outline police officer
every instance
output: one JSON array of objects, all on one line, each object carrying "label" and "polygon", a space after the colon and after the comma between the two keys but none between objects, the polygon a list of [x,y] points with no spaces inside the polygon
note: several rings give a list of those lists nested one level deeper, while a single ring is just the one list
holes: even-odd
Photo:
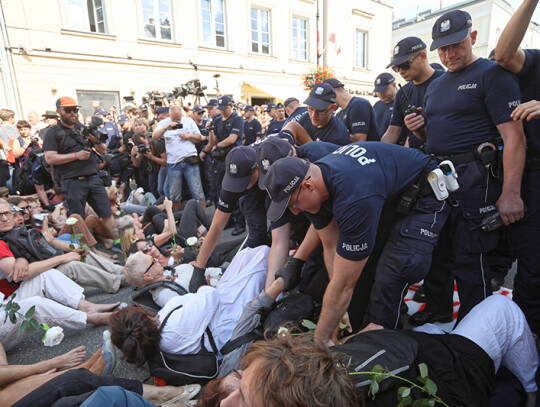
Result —
[{"label": "police officer", "polygon": [[265,135],[269,134],[268,129],[269,124],[276,118],[276,105],[273,103],[268,103],[266,108],[266,112],[269,118],[270,119],[265,122],[263,120],[262,127],[263,132]]},{"label": "police officer", "polygon": [[420,38],[414,37],[407,37],[397,43],[394,49],[392,59],[387,68],[391,66],[393,70],[401,75],[408,83],[397,92],[394,102],[394,108],[388,129],[381,139],[384,142],[395,143],[399,140],[402,130],[407,131],[407,140],[406,145],[413,148],[422,148],[425,142],[416,137],[405,125],[404,119],[408,112],[408,107],[411,104],[418,108],[424,107],[424,96],[428,87],[435,79],[443,74],[443,71],[434,70],[428,63],[426,51],[426,45]]},{"label": "police officer", "polygon": [[285,112],[284,105],[281,103],[277,103],[275,109],[275,117],[270,123],[268,126],[266,134],[274,134],[279,133],[279,132],[282,128],[285,122]]},{"label": "police officer", "polygon": [[292,131],[298,144],[303,144],[312,141],[324,141],[340,145],[344,145],[350,143],[349,131],[342,122],[335,117],[333,113],[336,109],[336,94],[332,86],[326,83],[319,83],[314,86],[308,97],[304,102],[308,107],[308,114],[301,117],[297,122],[291,121],[283,128]]},{"label": "police officer", "polygon": [[[381,137],[384,135],[389,126],[394,107],[394,102],[397,91],[395,79],[391,73],[383,72],[377,76],[374,83],[375,85],[374,92],[380,100],[376,102],[373,107],[378,130]],[[404,145],[406,137],[406,132],[403,128],[396,144]]]},{"label": "police officer", "polygon": [[60,97],[56,102],[57,112],[60,118],[60,122],[49,129],[45,135],[43,146],[46,162],[55,167],[55,175],[62,188],[62,193],[67,204],[69,213],[76,213],[84,217],[86,201],[92,207],[100,218],[109,235],[107,237],[112,238],[115,225],[103,180],[98,175],[101,156],[106,153],[107,146],[91,134],[83,134],[83,127],[78,121],[79,109],[80,105],[71,97]]},{"label": "police officer", "polygon": [[262,130],[260,122],[254,117],[254,108],[250,105],[246,105],[244,108],[244,128],[243,145],[249,145],[261,139],[262,135]]},{"label": "police officer", "polygon": [[540,81],[540,49],[524,49],[519,48],[538,2],[537,0],[525,0],[512,17],[503,32],[495,49],[495,59],[502,66],[518,76],[522,99],[520,104],[512,113],[512,118],[523,122],[528,145],[527,152],[527,158],[521,191],[521,195],[528,210],[524,219],[511,228],[512,240],[514,244],[514,250],[518,260],[518,268],[514,283],[513,299],[522,309],[532,330],[536,335],[540,335],[540,274],[538,266],[540,262],[540,196],[540,113],[540,89],[538,85]]},{"label": "police officer", "polygon": [[294,213],[304,211],[317,231],[324,248],[325,260],[330,278],[324,297],[322,310],[315,334],[315,340],[320,344],[327,344],[348,307],[356,283],[374,248],[379,220],[385,204],[413,189],[421,189],[418,198],[412,205],[402,204],[403,208],[409,208],[409,213],[395,224],[378,263],[377,274],[367,317],[367,322],[389,328],[396,328],[399,322],[400,305],[408,285],[421,279],[427,274],[432,252],[448,213],[448,205],[435,197],[426,181],[427,175],[436,165],[431,159],[419,151],[382,143],[365,142],[346,145],[312,164],[295,157],[278,160],[270,168],[266,176],[265,185],[272,200],[267,216],[272,220],[280,217],[288,207]]},{"label": "police officer", "polygon": [[293,97],[288,97],[284,102],[284,107],[287,118],[284,124],[284,126],[288,124],[291,120],[292,121],[298,122],[303,116],[308,114],[306,107],[300,105],[299,100]]},{"label": "police officer", "polygon": [[379,141],[379,133],[376,126],[376,122],[374,116],[374,112],[370,102],[363,98],[351,96],[344,88],[344,85],[338,80],[333,77],[323,81],[334,88],[336,95],[336,103],[341,109],[337,114],[337,118],[343,122],[347,128],[350,134],[350,142],[369,141]]},{"label": "police officer", "polygon": [[107,140],[106,144],[109,151],[117,150],[121,144],[122,136],[119,130],[117,125],[109,120],[107,116],[110,116],[109,112],[101,108],[99,108],[94,111],[94,115],[101,117],[103,120],[103,125],[101,126],[101,130],[107,132]]},{"label": "police officer", "polygon": [[217,124],[222,118],[221,111],[216,108],[218,104],[217,99],[213,98],[208,100],[207,105],[203,107],[206,109],[208,117],[210,120],[206,122],[206,135],[208,138],[208,143],[204,146],[199,154],[199,158],[204,164],[204,171],[205,177],[209,182],[207,199],[208,197],[207,206],[210,206],[210,201],[216,205],[219,195],[219,189],[216,190],[212,179],[214,175],[213,168],[213,160],[210,152],[212,147],[210,144],[210,136],[215,130]]},{"label": "police officer", "polygon": [[[476,42],[477,32],[471,29],[472,21],[468,12],[455,10],[441,16],[433,25],[431,50],[437,49],[441,62],[449,69],[428,87],[425,97],[425,108],[421,115],[411,114],[405,118],[406,126],[420,137],[426,137],[426,152],[437,156],[438,160],[450,160],[455,167],[459,180],[460,188],[453,193],[457,204],[451,210],[453,253],[452,273],[456,280],[461,303],[458,316],[459,321],[477,304],[492,293],[490,282],[491,278],[486,253],[495,249],[498,239],[498,232],[485,233],[479,227],[481,219],[498,211],[505,225],[514,223],[523,217],[524,208],[520,193],[521,180],[525,158],[525,139],[521,122],[512,120],[511,111],[519,104],[520,94],[517,79],[510,73],[489,60],[475,56],[471,48]],[[499,133],[504,144],[502,163],[504,174],[502,193],[497,168],[497,150]]]}]

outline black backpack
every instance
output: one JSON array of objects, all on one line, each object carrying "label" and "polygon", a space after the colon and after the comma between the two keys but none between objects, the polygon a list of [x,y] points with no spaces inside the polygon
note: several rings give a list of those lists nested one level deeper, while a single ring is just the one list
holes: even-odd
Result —
[{"label": "black backpack", "polygon": [[21,167],[16,167],[16,171],[14,173],[13,185],[15,190],[19,191],[21,195],[28,195],[36,193],[32,172],[33,168],[38,166],[40,160],[44,161],[44,154],[42,150],[38,148],[36,148],[29,153],[24,159]]},{"label": "black backpack", "polygon": [[45,260],[63,254],[63,252],[49,244],[45,238],[39,230],[22,226],[14,226],[13,229],[8,232],[0,233],[0,238],[5,241],[16,258],[20,257],[24,258],[30,262]]}]

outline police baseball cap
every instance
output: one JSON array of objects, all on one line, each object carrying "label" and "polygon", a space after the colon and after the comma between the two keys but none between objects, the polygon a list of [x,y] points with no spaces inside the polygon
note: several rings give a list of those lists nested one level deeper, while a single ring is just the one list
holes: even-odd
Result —
[{"label": "police baseball cap", "polygon": [[277,107],[276,106],[274,103],[268,103],[267,105],[266,112],[269,112]]},{"label": "police baseball cap", "polygon": [[376,92],[380,93],[386,91],[386,90],[391,83],[395,82],[395,79],[393,75],[385,72],[378,75],[374,83],[375,85],[374,92]]},{"label": "police baseball cap", "polygon": [[104,116],[108,115],[108,112],[105,110],[101,108],[99,108],[94,111],[94,115],[100,115]]},{"label": "police baseball cap", "polygon": [[56,102],[56,107],[57,109],[67,107],[80,107],[80,105],[78,105],[76,100],[70,97],[60,97]]},{"label": "police baseball cap", "polygon": [[308,97],[303,103],[310,106],[318,110],[323,110],[327,108],[329,104],[334,104],[336,101],[336,95],[334,89],[330,84],[326,83],[319,83],[314,85]]},{"label": "police baseball cap", "polygon": [[213,98],[211,100],[210,98],[206,106],[203,107],[205,108],[216,107],[218,104],[218,100]]},{"label": "police baseball cap", "polygon": [[129,116],[128,116],[124,114],[118,117],[118,124],[122,125],[129,121]]},{"label": "police baseball cap", "polygon": [[276,109],[280,109],[284,108],[284,104],[282,103],[277,103],[276,105]]},{"label": "police baseball cap", "polygon": [[256,153],[253,148],[246,146],[239,146],[232,149],[227,155],[225,162],[226,166],[225,169],[226,171],[222,183],[222,188],[226,191],[236,193],[240,193],[245,191],[249,185],[253,172],[256,167]]},{"label": "police baseball cap", "polygon": [[139,106],[139,110],[143,111],[147,111],[148,110],[148,106],[147,104],[143,104]]},{"label": "police baseball cap", "polygon": [[220,110],[225,110],[227,107],[232,105],[233,103],[232,99],[228,96],[223,96],[219,98],[217,102],[218,102],[217,109]]},{"label": "police baseball cap", "polygon": [[168,113],[169,111],[169,107],[161,107],[155,110],[155,114],[158,115],[165,113]]},{"label": "police baseball cap", "polygon": [[192,111],[196,113],[203,112],[204,112],[204,108],[199,104],[195,104],[195,105],[192,110]]},{"label": "police baseball cap", "polygon": [[245,111],[254,111],[254,110],[253,106],[249,105],[247,105],[242,109]]},{"label": "police baseball cap", "polygon": [[325,80],[324,83],[326,83],[332,86],[334,89],[340,87],[344,87],[344,86],[338,79],[334,78],[329,78]]},{"label": "police baseball cap", "polygon": [[266,186],[264,185],[266,174],[272,164],[279,159],[291,156],[294,154],[294,149],[288,141],[279,137],[270,137],[261,143],[256,155],[257,164],[259,168],[259,175],[258,184],[261,190]]},{"label": "police baseball cap", "polygon": [[265,182],[265,187],[272,201],[271,202],[267,212],[267,216],[270,221],[275,221],[281,218],[287,207],[292,194],[300,185],[308,170],[310,165],[309,161],[305,161],[296,157],[286,157],[276,161],[275,163],[271,165],[266,175]]},{"label": "police baseball cap", "polygon": [[444,14],[436,20],[432,30],[432,37],[433,41],[430,47],[431,51],[441,47],[460,42],[466,38],[469,32],[469,29],[472,25],[472,19],[469,13],[461,10],[454,10]]},{"label": "police baseball cap", "polygon": [[414,53],[427,48],[427,46],[420,38],[416,37],[406,37],[397,43],[393,50],[393,54],[391,62],[387,66],[386,68],[393,67],[391,66],[399,65],[408,60],[410,56]]}]

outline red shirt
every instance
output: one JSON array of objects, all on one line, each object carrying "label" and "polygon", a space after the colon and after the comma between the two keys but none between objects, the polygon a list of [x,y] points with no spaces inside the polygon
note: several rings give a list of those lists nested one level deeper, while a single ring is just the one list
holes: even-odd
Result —
[{"label": "red shirt", "polygon": [[15,257],[9,248],[6,242],[2,241],[0,241],[0,259],[4,258],[5,257]]}]

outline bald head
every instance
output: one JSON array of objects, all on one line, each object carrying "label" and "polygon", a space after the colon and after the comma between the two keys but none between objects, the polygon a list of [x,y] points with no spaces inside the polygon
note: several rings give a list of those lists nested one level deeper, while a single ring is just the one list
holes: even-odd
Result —
[{"label": "bald head", "polygon": [[177,106],[171,106],[169,110],[171,121],[180,121],[182,117],[183,113],[183,109],[181,107]]}]

